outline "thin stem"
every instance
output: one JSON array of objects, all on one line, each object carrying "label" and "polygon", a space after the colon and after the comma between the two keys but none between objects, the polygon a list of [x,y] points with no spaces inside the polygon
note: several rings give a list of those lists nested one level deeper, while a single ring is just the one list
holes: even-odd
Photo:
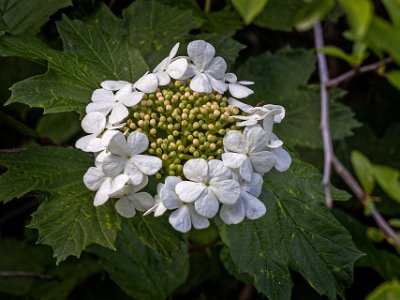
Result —
[{"label": "thin stem", "polygon": [[[360,186],[355,178],[351,174],[337,158],[336,156],[333,156],[332,163],[334,167],[336,172],[344,181],[347,185],[353,192],[356,196],[365,206],[368,205],[368,196]],[[371,214],[377,225],[385,234],[395,242],[397,246],[400,246],[400,240],[396,233],[390,226],[377,209],[374,205],[369,206],[371,210]]]},{"label": "thin stem", "polygon": [[48,275],[35,274],[35,273],[20,271],[0,271],[0,278],[29,278],[39,280],[43,280],[48,281],[57,280],[58,278],[54,276]]},{"label": "thin stem", "polygon": [[24,124],[10,116],[1,110],[0,111],[0,119],[4,121],[5,124],[14,129],[23,135],[27,137],[35,139],[39,137],[39,135],[33,130]]},{"label": "thin stem", "polygon": [[[325,195],[326,201],[326,205],[328,208],[332,208],[332,200],[330,186],[331,168],[333,152],[332,140],[331,137],[329,123],[329,97],[327,88],[327,84],[329,81],[329,76],[327,64],[326,57],[322,52],[318,52],[317,56],[319,72],[320,84],[321,106],[321,117],[320,128],[322,133],[324,154],[324,170],[322,183],[324,188]],[[322,29],[321,25],[318,21],[314,26],[314,40],[316,49],[324,48],[324,41]]]},{"label": "thin stem", "polygon": [[204,11],[205,13],[209,13],[211,9],[211,6],[212,0],[205,0]]},{"label": "thin stem", "polygon": [[382,60],[368,65],[367,65],[351,70],[328,81],[326,84],[327,87],[333,87],[338,85],[352,78],[357,75],[369,72],[371,72],[375,71],[380,68],[380,67],[393,62],[394,61],[390,58],[386,58]]}]

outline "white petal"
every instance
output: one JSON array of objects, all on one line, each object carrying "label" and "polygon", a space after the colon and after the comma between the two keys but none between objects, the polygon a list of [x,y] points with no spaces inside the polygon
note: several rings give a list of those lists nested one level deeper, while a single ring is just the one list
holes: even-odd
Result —
[{"label": "white petal", "polygon": [[99,112],[105,115],[105,116],[109,114],[114,105],[114,102],[110,102],[98,101],[100,102],[95,102],[89,103],[86,107],[86,113],[97,112]]},{"label": "white petal", "polygon": [[114,177],[117,176],[123,172],[126,161],[127,160],[119,156],[113,155],[109,155],[104,158],[102,168],[104,173],[108,176]]},{"label": "white petal", "polygon": [[170,77],[176,79],[180,79],[186,72],[188,68],[188,63],[187,59],[183,58],[182,58],[175,60],[169,64],[166,70]]},{"label": "white petal", "polygon": [[138,131],[134,131],[128,136],[127,141],[128,147],[130,148],[130,152],[133,154],[139,154],[147,150],[147,149],[149,145],[149,141],[147,135],[143,133]]},{"label": "white petal", "polygon": [[224,81],[231,83],[236,83],[237,81],[237,76],[233,73],[226,73],[224,76]]},{"label": "white petal", "polygon": [[258,125],[250,128],[249,127],[245,128],[243,134],[245,138],[248,151],[252,153],[257,152],[263,151],[267,147],[268,141],[268,137],[266,133],[262,127]]},{"label": "white petal", "polygon": [[189,180],[196,182],[201,182],[205,183],[208,179],[208,165],[206,160],[202,158],[198,158],[194,159],[191,159],[186,162],[183,167],[183,172],[186,178]]},{"label": "white petal", "polygon": [[223,80],[227,67],[227,65],[224,59],[223,58],[218,56],[218,57],[213,58],[212,60],[204,72],[208,75],[212,76],[215,79],[219,80]]},{"label": "white petal", "polygon": [[219,201],[224,204],[233,204],[238,200],[240,193],[240,185],[237,181],[230,179],[222,181],[221,181],[210,184],[209,189],[211,189]]},{"label": "white petal", "polygon": [[81,125],[83,130],[87,133],[101,133],[104,129],[106,125],[106,118],[103,113],[95,112],[91,112],[86,115],[82,120]]},{"label": "white petal", "polygon": [[141,192],[137,193],[133,193],[128,195],[129,199],[134,203],[135,208],[139,211],[143,212],[146,211],[152,207],[153,207],[155,200],[154,202],[154,198],[148,193],[146,192]]},{"label": "white petal", "polygon": [[193,227],[197,229],[203,229],[209,227],[210,224],[208,219],[207,218],[200,215],[196,212],[195,208],[191,205],[190,206],[188,205],[190,215],[192,224],[193,224]]},{"label": "white petal", "polygon": [[106,157],[110,154],[105,150],[101,152],[96,155],[95,161],[95,165],[101,167],[104,159]]},{"label": "white petal", "polygon": [[117,130],[105,130],[103,134],[101,136],[102,143],[104,147],[108,147],[109,143],[111,139],[116,133],[121,132]]},{"label": "white petal", "polygon": [[255,83],[252,81],[238,81],[237,83],[241,84],[242,85],[252,85]]},{"label": "white petal", "polygon": [[218,79],[214,79],[213,77],[209,76],[208,75],[209,82],[210,82],[213,89],[214,90],[219,93],[222,94],[228,89],[228,87],[223,81]]},{"label": "white petal", "polygon": [[144,179],[144,174],[137,168],[135,164],[130,161],[129,160],[125,167],[124,172],[124,173],[128,175],[130,179],[130,184],[134,185],[138,185],[142,183]]},{"label": "white petal", "polygon": [[185,202],[192,202],[198,199],[203,192],[205,191],[206,187],[204,184],[200,183],[193,182],[187,181],[182,181],[176,185],[175,191],[181,200]]},{"label": "white petal", "polygon": [[240,199],[233,205],[228,205],[224,204],[221,206],[220,215],[221,218],[224,223],[229,225],[230,224],[237,224],[243,221],[245,216],[245,211],[243,203]]},{"label": "white petal", "polygon": [[193,77],[190,83],[190,87],[193,91],[205,93],[211,93],[212,91],[212,86],[209,80],[207,75],[200,73],[199,73]]},{"label": "white petal", "polygon": [[120,199],[115,203],[115,207],[118,213],[122,216],[126,218],[131,218],[135,216],[136,212],[134,204],[132,200],[127,197],[124,197]]},{"label": "white petal", "polygon": [[[257,124],[258,122],[257,120],[253,118],[250,118],[245,121],[237,123],[236,126],[241,127],[252,126]],[[232,116],[235,118],[239,119],[238,117],[240,116]]]},{"label": "white petal", "polygon": [[83,177],[83,181],[86,187],[91,190],[94,191],[98,190],[105,179],[105,175],[101,169],[102,168],[90,167],[86,172]]},{"label": "white petal", "polygon": [[191,220],[189,210],[187,206],[185,205],[173,212],[169,217],[169,222],[175,230],[179,231],[183,233],[190,231],[191,227]]},{"label": "white petal", "polygon": [[122,104],[128,107],[131,107],[139,103],[142,99],[144,95],[144,93],[140,92],[134,92],[126,94],[120,96],[119,100],[123,103]]},{"label": "white petal", "polygon": [[214,58],[215,54],[215,48],[210,44],[202,40],[196,40],[189,43],[189,44],[187,48],[187,52],[189,56],[195,65],[199,70],[201,69],[205,69],[213,58]]},{"label": "white petal", "polygon": [[253,108],[252,106],[239,101],[233,98],[229,98],[228,101],[229,104],[233,106],[237,107],[243,111],[249,113],[249,111]]},{"label": "white petal", "polygon": [[106,148],[105,147],[102,141],[102,139],[98,138],[94,138],[88,143],[86,149],[89,151],[94,153],[102,151]]},{"label": "white petal", "polygon": [[124,81],[117,81],[107,80],[102,82],[101,81],[101,86],[105,89],[111,91],[115,91],[119,90],[124,86],[131,83]]},{"label": "white petal", "polygon": [[267,104],[269,105],[264,105],[263,108],[275,111],[274,116],[274,122],[276,123],[280,123],[285,116],[285,108],[279,105]]},{"label": "white petal", "polygon": [[245,214],[247,218],[252,220],[257,219],[263,216],[266,212],[266,208],[264,204],[258,199],[250,194],[245,192],[241,192],[241,198],[244,204],[245,210]]},{"label": "white petal", "polygon": [[167,210],[167,208],[165,208],[165,206],[161,203],[157,203],[159,204],[155,207],[154,212],[154,216],[157,217],[158,217],[164,214]]},{"label": "white petal", "polygon": [[143,155],[134,155],[131,159],[132,161],[137,167],[141,172],[147,175],[153,175],[155,174],[161,169],[162,165],[162,160],[159,158],[155,156]]},{"label": "white petal", "polygon": [[112,124],[118,123],[124,120],[129,114],[129,112],[127,108],[121,103],[117,103],[119,104],[114,105],[112,109],[111,114],[109,118],[109,122]]},{"label": "white petal", "polygon": [[110,196],[115,194],[122,190],[129,180],[129,177],[125,174],[121,174],[117,176],[112,180],[112,181],[110,189]]},{"label": "white petal", "polygon": [[263,178],[260,174],[256,173],[253,173],[251,180],[251,182],[246,182],[242,184],[242,191],[245,191],[251,194],[256,197],[259,197],[261,193],[262,190]]},{"label": "white petal", "polygon": [[290,167],[291,163],[291,158],[288,152],[285,150],[281,148],[277,148],[273,150],[277,158],[274,166],[276,170],[280,171],[278,172],[283,172],[287,170]]},{"label": "white petal", "polygon": [[198,214],[204,217],[210,218],[214,217],[217,213],[219,208],[219,203],[213,192],[209,189],[208,189],[203,193],[201,194],[199,198],[195,201],[194,205],[196,210]]},{"label": "white petal", "polygon": [[153,70],[153,72],[157,77],[157,73],[161,73],[164,72],[165,69],[168,65],[170,61],[170,58],[168,57],[166,58],[164,58]]},{"label": "white petal", "polygon": [[99,206],[105,203],[109,198],[110,189],[111,185],[111,178],[109,177],[107,177],[101,185],[95,196],[94,201],[94,206]]},{"label": "white petal", "polygon": [[164,186],[160,191],[160,199],[164,206],[169,209],[174,209],[178,208],[182,206],[182,202],[179,198],[175,191],[176,185],[183,180],[175,176],[168,176],[165,181],[165,185]]},{"label": "white petal", "polygon": [[150,73],[143,76],[134,84],[135,88],[145,93],[150,93],[154,92],[157,88],[158,86],[158,82],[157,77],[153,74]]},{"label": "white petal", "polygon": [[88,147],[89,144],[95,139],[97,135],[95,134],[89,134],[91,135],[84,136],[76,141],[75,146],[77,148],[82,150],[86,152],[93,152]]},{"label": "white petal", "polygon": [[123,133],[118,131],[113,135],[108,144],[107,150],[111,153],[117,155],[124,157],[129,157],[131,154],[130,148],[128,147],[126,139]]},{"label": "white petal", "polygon": [[213,182],[220,181],[232,178],[232,174],[231,172],[225,165],[221,160],[214,159],[209,161],[208,162],[208,175],[209,183],[212,184]]},{"label": "white petal", "polygon": [[244,154],[227,152],[222,154],[222,159],[225,165],[229,167],[234,169],[239,168],[248,157]]},{"label": "white petal", "polygon": [[239,169],[240,175],[244,180],[250,182],[254,171],[253,168],[252,164],[250,159],[246,159],[242,164]]},{"label": "white petal", "polygon": [[161,71],[154,74],[157,78],[159,87],[160,86],[164,86],[169,84],[170,82],[170,77],[166,71]]},{"label": "white petal", "polygon": [[264,174],[272,169],[276,162],[276,157],[273,152],[267,151],[264,151],[253,154],[250,155],[250,158],[252,165],[256,172],[260,173],[261,175],[265,175]]},{"label": "white petal", "polygon": [[178,51],[180,44],[179,42],[175,44],[171,50],[168,57],[169,61],[173,60],[171,59],[174,58]]},{"label": "white petal", "polygon": [[144,188],[146,185],[147,187],[148,181],[148,176],[144,175],[141,182],[140,183],[136,185],[132,185],[130,186],[131,192],[137,192]]},{"label": "white petal", "polygon": [[226,133],[223,139],[223,143],[224,147],[228,149],[229,151],[237,153],[246,153],[246,146],[244,137],[242,133],[236,130],[230,130],[230,131]]},{"label": "white petal", "polygon": [[229,91],[232,96],[238,98],[245,98],[254,93],[254,91],[242,85],[238,84],[229,84]]},{"label": "white petal", "polygon": [[91,100],[94,102],[113,102],[114,100],[114,93],[111,91],[110,91],[103,89],[97,89],[92,93]]}]

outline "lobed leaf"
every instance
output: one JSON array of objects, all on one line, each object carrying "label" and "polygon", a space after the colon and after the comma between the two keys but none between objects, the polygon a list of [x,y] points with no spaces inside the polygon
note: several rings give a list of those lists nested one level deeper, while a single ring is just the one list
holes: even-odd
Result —
[{"label": "lobed leaf", "polygon": [[[344,287],[351,285],[353,264],[363,255],[354,245],[348,232],[331,214],[324,206],[324,194],[321,187],[321,177],[318,171],[310,165],[295,160],[289,170],[284,173],[272,172],[264,177],[264,184],[261,199],[267,206],[267,214],[257,221],[247,221],[237,225],[229,226],[220,224],[221,236],[229,249],[232,260],[237,273],[247,275],[258,290],[264,294],[270,299],[290,299],[292,283],[289,272],[289,268],[299,272],[319,294],[325,295],[330,299],[336,299],[336,293],[344,297]],[[346,196],[334,189],[333,198]]]}]

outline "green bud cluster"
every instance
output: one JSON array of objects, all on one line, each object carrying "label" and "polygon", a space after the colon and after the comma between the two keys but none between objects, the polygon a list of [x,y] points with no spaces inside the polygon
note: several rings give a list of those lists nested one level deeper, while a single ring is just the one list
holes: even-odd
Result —
[{"label": "green bud cluster", "polygon": [[184,163],[188,160],[194,158],[203,158],[207,160],[219,157],[223,152],[223,137],[227,131],[240,129],[234,124],[238,121],[230,117],[239,113],[238,108],[229,105],[226,97],[216,92],[206,94],[192,91],[188,85],[191,81],[174,81],[162,89],[158,88],[154,93],[146,94],[138,105],[133,106],[125,127],[121,129],[125,132],[131,132],[137,130],[146,134],[151,142],[147,153],[160,157],[163,162],[163,168],[155,175],[158,179],[170,175],[181,176]]}]

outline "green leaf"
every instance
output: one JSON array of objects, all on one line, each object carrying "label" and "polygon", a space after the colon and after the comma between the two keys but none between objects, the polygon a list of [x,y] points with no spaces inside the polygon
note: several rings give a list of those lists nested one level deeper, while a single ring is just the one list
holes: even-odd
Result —
[{"label": "green leaf", "polygon": [[371,22],[373,15],[373,3],[369,0],[355,0],[351,1],[343,0],[339,0],[340,5],[346,14],[350,25],[350,33],[352,38],[356,40],[360,40],[364,37],[367,32]]},{"label": "green leaf", "polygon": [[400,28],[400,0],[382,0],[382,2],[384,5],[395,27]]},{"label": "green leaf", "polygon": [[388,72],[386,77],[389,82],[395,87],[400,90],[400,71],[391,71],[389,72]]},{"label": "green leaf", "polygon": [[67,141],[76,135],[81,131],[81,125],[79,119],[79,115],[74,112],[64,112],[66,113],[51,114],[47,114],[42,116],[38,122],[36,128],[37,133],[42,137],[46,137],[48,138],[57,144],[61,144]]},{"label": "green leaf", "polygon": [[[221,236],[229,248],[231,257],[237,272],[247,274],[251,279],[256,288],[270,299],[289,299],[292,285],[289,272],[289,267],[302,275],[313,288],[320,294],[325,295],[330,299],[336,299],[336,293],[344,297],[344,288],[352,282],[353,263],[363,255],[355,247],[348,232],[331,214],[324,206],[325,197],[321,185],[321,174],[312,166],[295,159],[289,170],[283,173],[271,172],[264,178],[264,184],[262,194],[260,198],[267,206],[267,214],[259,220],[251,221],[246,221],[238,225],[229,226],[220,224]],[[343,193],[333,189],[333,199],[344,197]]]},{"label": "green leaf", "polygon": [[110,202],[96,209],[93,204],[94,193],[88,190],[83,183],[83,176],[85,172],[93,163],[93,158],[78,150],[54,147],[35,147],[15,153],[1,153],[0,158],[0,164],[7,167],[7,171],[0,177],[0,200],[7,201],[33,191],[45,191],[50,193],[48,199],[40,205],[38,210],[33,214],[33,219],[30,226],[39,230],[39,242],[52,247],[58,263],[70,255],[79,256],[83,249],[89,245],[95,243],[113,249],[117,231],[120,226],[120,220]]},{"label": "green leaf", "polygon": [[357,176],[362,186],[366,192],[370,194],[373,190],[375,185],[375,181],[373,175],[373,167],[370,161],[361,152],[357,151],[352,151],[351,155],[351,159],[352,165]]},{"label": "green leaf", "polygon": [[347,229],[351,234],[354,242],[358,249],[366,254],[357,262],[357,266],[371,268],[377,272],[383,279],[388,280],[400,277],[400,257],[397,255],[374,245],[367,237],[367,228],[358,220],[350,215],[340,210],[334,210],[334,215]]},{"label": "green leaf", "polygon": [[305,2],[306,3],[297,14],[295,20],[295,26],[297,30],[302,31],[309,30],[317,22],[323,19],[326,14],[333,9],[335,2],[334,0],[313,0]]},{"label": "green leaf", "polygon": [[134,2],[129,8],[123,11],[124,25],[128,32],[128,38],[131,44],[139,50],[151,67],[155,67],[157,63],[167,56],[170,50],[175,43],[184,41],[188,36],[189,31],[193,29],[198,28],[200,24],[200,20],[192,15],[191,11],[187,10],[181,10],[175,7],[164,5],[153,0],[146,1],[140,0]]},{"label": "green leaf", "polygon": [[134,233],[134,229],[131,224],[126,222],[119,233],[117,239],[116,251],[112,251],[101,247],[92,247],[91,251],[99,256],[101,262],[111,277],[127,294],[136,299],[166,299],[171,292],[184,282],[189,270],[189,257],[187,253],[183,251],[179,252],[174,252],[170,258],[166,257],[161,254],[151,251],[138,239]]},{"label": "green leaf", "polygon": [[400,202],[400,172],[397,170],[387,166],[379,165],[373,165],[372,170],[373,174],[381,188],[393,199]]},{"label": "green leaf", "polygon": [[151,216],[146,216],[138,215],[132,219],[132,223],[134,231],[136,235],[146,246],[167,256],[170,255],[171,251],[176,251],[180,249],[182,238],[180,234],[170,226],[167,218],[163,217],[156,218]]},{"label": "green leaf", "polygon": [[203,26],[205,28],[210,32],[222,34],[226,34],[230,36],[234,35],[236,31],[243,27],[243,23],[238,13],[232,10],[225,9],[223,10],[204,14],[204,18],[207,20]]},{"label": "green leaf", "polygon": [[125,80],[133,82],[142,76],[148,69],[146,64],[138,51],[130,46],[127,41],[121,41],[104,32],[98,26],[86,25],[79,21],[72,21],[65,17],[58,25],[58,29],[63,40],[65,52],[61,52],[50,49],[47,45],[35,38],[27,36],[5,36],[0,39],[0,55],[9,56],[18,56],[35,61],[47,60],[49,68],[46,74],[30,78],[15,84],[11,87],[12,95],[7,104],[18,102],[27,104],[34,107],[43,107],[46,113],[73,111],[83,114],[85,107],[90,101],[92,92],[100,86],[100,82],[107,79]]},{"label": "green leaf", "polygon": [[372,292],[367,296],[366,300],[395,300],[400,298],[400,284],[398,280],[392,280],[394,281],[384,283],[379,286]]},{"label": "green leaf", "polygon": [[304,0],[269,0],[265,8],[261,13],[254,21],[255,24],[259,26],[269,28],[274,30],[291,31],[294,23],[295,18],[299,10],[304,4]]},{"label": "green leaf", "polygon": [[266,5],[267,4],[267,0],[231,0],[234,6],[239,13],[242,17],[246,25],[250,24],[254,19],[256,16],[260,14]]},{"label": "green leaf", "polygon": [[48,20],[50,16],[61,8],[63,8],[72,5],[71,0],[31,0],[27,1],[11,0],[0,0],[0,17],[7,26],[7,31],[12,34],[31,33],[37,33],[42,25]]},{"label": "green leaf", "polygon": [[345,61],[351,66],[356,66],[360,65],[365,58],[366,55],[365,52],[358,54],[356,53],[348,54],[341,49],[337,47],[333,46],[325,46],[325,47],[318,49],[318,51],[330,56],[333,56],[341,59]]}]

